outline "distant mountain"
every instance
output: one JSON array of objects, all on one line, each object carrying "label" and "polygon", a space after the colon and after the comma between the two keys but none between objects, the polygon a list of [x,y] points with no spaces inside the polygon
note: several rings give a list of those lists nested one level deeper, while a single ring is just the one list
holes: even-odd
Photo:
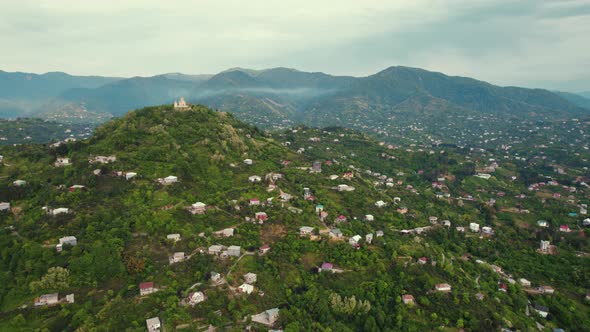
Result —
[{"label": "distant mountain", "polygon": [[587,91],[578,93],[577,94],[584,97],[585,98],[589,98],[590,100],[590,91]]},{"label": "distant mountain", "polygon": [[585,108],[590,110],[590,99],[584,97],[578,94],[571,93],[567,92],[558,91],[554,91],[552,92],[566,100],[567,100],[577,106]]},{"label": "distant mountain", "polygon": [[[188,75],[172,73],[149,77],[137,77],[126,79],[87,77],[74,77],[64,74],[44,74],[43,79],[62,77],[52,88],[45,88],[39,78],[42,92],[35,92],[46,97],[53,94],[53,98],[31,108],[38,114],[55,113],[56,109],[84,109],[92,114],[123,115],[129,110],[147,105],[171,103],[183,95],[189,102],[203,104],[236,114],[241,119],[265,128],[278,128],[300,122],[313,126],[327,126],[338,125],[370,128],[388,121],[393,117],[411,119],[418,114],[434,114],[442,112],[455,111],[471,114],[493,114],[497,116],[559,119],[575,117],[588,112],[585,99],[540,89],[529,89],[514,87],[501,87],[470,78],[450,76],[421,69],[396,66],[366,77],[334,76],[318,72],[312,73],[286,68],[276,68],[261,70],[233,68],[214,75]],[[31,86],[21,84],[11,88],[19,90],[10,99],[0,100],[0,114],[12,117],[23,109],[15,102],[14,97],[26,95]]]}]

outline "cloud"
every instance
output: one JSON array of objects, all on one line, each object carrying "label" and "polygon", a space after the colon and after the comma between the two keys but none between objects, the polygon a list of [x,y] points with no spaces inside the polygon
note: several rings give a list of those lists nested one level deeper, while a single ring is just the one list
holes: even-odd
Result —
[{"label": "cloud", "polygon": [[575,90],[590,90],[587,70],[590,59],[590,47],[587,42],[590,26],[586,23],[590,15],[590,2],[586,0],[539,1],[535,0],[504,0],[488,1],[454,0],[392,1],[370,0],[278,1],[204,0],[200,1],[118,0],[88,1],[62,0],[25,0],[0,3],[0,41],[4,50],[0,55],[1,69],[40,72],[58,70],[79,74],[94,74],[123,76],[150,75],[167,72],[214,73],[235,66],[262,68],[281,66],[339,74],[367,75],[392,65],[408,65],[486,80],[505,85],[539,86]]}]

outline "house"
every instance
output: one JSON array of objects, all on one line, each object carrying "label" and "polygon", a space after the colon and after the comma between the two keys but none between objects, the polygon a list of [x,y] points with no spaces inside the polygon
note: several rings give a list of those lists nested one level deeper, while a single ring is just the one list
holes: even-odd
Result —
[{"label": "house", "polygon": [[171,184],[176,183],[178,182],[178,178],[179,177],[170,175],[164,178],[162,183],[165,184]]},{"label": "house", "polygon": [[329,233],[329,236],[333,238],[342,238],[343,235],[340,229],[336,228],[332,229],[331,229]]},{"label": "house", "polygon": [[323,262],[319,269],[319,272],[327,271],[331,272],[333,268],[333,264],[328,262]]},{"label": "house", "polygon": [[61,252],[63,249],[63,245],[77,246],[77,240],[75,236],[67,236],[59,239],[59,243],[56,246],[56,248],[57,252]]},{"label": "house", "polygon": [[387,205],[384,201],[380,200],[376,202],[375,205],[376,207],[381,208],[386,206]]},{"label": "house", "polygon": [[255,287],[249,284],[244,283],[238,287],[238,291],[242,293],[250,294],[253,292],[254,288]]},{"label": "house", "polygon": [[365,238],[365,242],[368,242],[366,243],[371,244],[373,239],[373,234],[371,233],[367,234],[366,234]]},{"label": "house", "polygon": [[590,226],[590,218],[587,218],[583,220],[582,225],[586,227]]},{"label": "house", "polygon": [[264,255],[270,250],[270,246],[267,244],[262,245],[259,249],[259,255]]},{"label": "house", "polygon": [[534,305],[533,307],[534,311],[535,311],[544,318],[546,318],[547,317],[549,313],[549,309],[547,307],[539,305]]},{"label": "house", "polygon": [[368,214],[364,216],[364,220],[369,222],[374,221],[374,216],[369,214]]},{"label": "house", "polygon": [[317,204],[315,208],[315,212],[318,213],[324,210],[324,206],[321,204]]},{"label": "house", "polygon": [[205,300],[205,296],[203,292],[199,291],[197,292],[189,293],[188,298],[188,303],[191,305],[195,305]]},{"label": "house", "polygon": [[540,291],[544,294],[554,294],[555,291],[553,287],[545,285],[539,287],[539,291]]},{"label": "house", "polygon": [[300,236],[308,236],[312,235],[312,233],[314,229],[315,228],[307,226],[303,226],[299,229],[300,231]]},{"label": "house", "polygon": [[10,203],[6,202],[2,202],[1,204],[0,202],[0,211],[10,211]]},{"label": "house", "polygon": [[54,164],[55,168],[56,167],[70,166],[71,165],[71,161],[69,158],[59,157],[58,157]]},{"label": "house", "polygon": [[71,294],[66,295],[66,302],[70,304],[76,303],[75,302],[75,297],[73,293]]},{"label": "house", "polygon": [[244,275],[244,279],[245,283],[250,284],[252,284],[256,282],[257,280],[257,275],[249,272],[250,273],[248,273]]},{"label": "house", "polygon": [[259,221],[264,221],[268,220],[268,215],[264,212],[256,212],[255,215],[255,219]]},{"label": "house", "polygon": [[238,257],[241,255],[241,248],[242,247],[233,245],[228,247],[228,251],[227,252],[229,256]]},{"label": "house", "polygon": [[531,286],[531,282],[529,280],[522,278],[521,279],[520,277],[519,282],[523,287],[529,287]]},{"label": "house", "polygon": [[180,234],[176,233],[174,234],[168,234],[167,236],[167,240],[171,240],[175,242],[177,242],[181,240]]},{"label": "house", "polygon": [[425,265],[428,261],[427,257],[421,257],[418,259],[418,263],[422,265]]},{"label": "house", "polygon": [[179,101],[176,101],[175,99],[173,106],[175,110],[185,110],[190,108],[190,107],[186,102],[184,98],[185,97],[181,97]]},{"label": "house", "polygon": [[363,238],[359,235],[352,236],[354,237],[349,238],[349,244],[356,247],[357,246],[359,245],[359,241]]},{"label": "house", "polygon": [[222,245],[213,245],[208,248],[208,253],[211,255],[217,255],[221,253],[226,247]]},{"label": "house", "polygon": [[490,180],[491,176],[490,174],[480,173],[474,176],[476,176],[476,177],[488,180],[489,178]]},{"label": "house", "polygon": [[125,175],[125,179],[128,180],[129,180],[137,176],[137,173],[133,172],[126,172]]},{"label": "house", "polygon": [[470,230],[473,232],[479,232],[480,225],[477,223],[470,223]]},{"label": "house", "polygon": [[221,231],[221,235],[224,237],[232,237],[234,234],[234,229],[232,228],[226,228]]},{"label": "house", "polygon": [[184,261],[185,259],[185,253],[183,252],[176,252],[171,256],[170,255],[169,260],[170,264],[172,264]]},{"label": "house", "polygon": [[58,297],[58,293],[53,293],[51,294],[46,294],[42,295],[39,297],[35,298],[34,303],[35,306],[52,305],[59,303]]},{"label": "house", "polygon": [[204,214],[206,211],[206,204],[201,202],[197,202],[193,204],[192,204],[189,210],[192,214]]},{"label": "house", "polygon": [[339,223],[346,222],[347,218],[343,215],[339,215],[334,221],[335,223]]},{"label": "house", "polygon": [[157,291],[157,288],[155,288],[154,283],[154,282],[144,282],[139,284],[140,294],[140,296],[148,295],[153,293]]},{"label": "house", "polygon": [[571,230],[568,225],[561,225],[559,229],[560,232],[564,232],[568,233],[572,231]]},{"label": "house", "polygon": [[339,176],[337,175],[330,175],[329,178],[331,180],[335,180],[339,178]]},{"label": "house", "polygon": [[480,301],[483,301],[485,297],[486,296],[482,293],[476,293],[475,297]]},{"label": "house", "polygon": [[13,182],[13,185],[18,187],[23,186],[24,186],[28,183],[26,181],[22,180],[17,180]]},{"label": "house", "polygon": [[89,158],[89,163],[91,164],[95,163],[108,164],[108,163],[116,161],[116,156],[112,155],[113,156],[97,156],[93,158]]},{"label": "house", "polygon": [[352,186],[350,186],[345,184],[341,184],[336,187],[336,189],[339,191],[353,191],[356,189]]},{"label": "house", "polygon": [[150,332],[159,332],[161,327],[161,325],[160,321],[158,317],[154,317],[146,320],[147,331]]},{"label": "house", "polygon": [[[265,312],[252,316],[251,319],[254,322],[256,322],[264,325],[271,326],[275,323],[276,323],[279,317],[279,310],[278,308],[275,308],[267,310]],[[274,330],[268,330],[271,331],[276,331]]]},{"label": "house", "polygon": [[485,235],[493,235],[493,233],[494,233],[492,228],[488,226],[484,226],[483,228],[482,226],[482,233]]},{"label": "house", "polygon": [[68,214],[69,212],[69,208],[59,208],[55,209],[51,209],[47,210],[49,214],[54,215],[54,216],[60,214]]},{"label": "house", "polygon": [[73,192],[79,189],[80,190],[86,190],[86,187],[83,185],[73,185],[68,188],[68,190],[71,192]]},{"label": "house", "polygon": [[321,166],[321,162],[319,161],[314,161],[310,170],[311,172],[316,173],[320,173],[322,171]]},{"label": "house", "polygon": [[398,207],[396,211],[401,214],[406,214],[408,212],[408,208],[406,207],[400,207],[399,209]]},{"label": "house", "polygon": [[540,251],[544,252],[548,252],[550,248],[550,241],[541,240],[540,247]]},{"label": "house", "polygon": [[259,176],[255,175],[248,177],[248,181],[252,183],[256,183],[261,182],[262,178]]},{"label": "house", "polygon": [[211,278],[210,279],[211,281],[216,283],[220,281],[221,279],[221,274],[220,274],[216,272],[213,271],[209,274],[211,274]]},{"label": "house", "polygon": [[461,233],[465,232],[465,228],[461,226],[457,226],[459,227],[456,227],[456,231],[458,232],[462,232]]},{"label": "house", "polygon": [[506,284],[502,283],[498,283],[498,291],[503,292],[507,292],[508,290],[508,286]]},{"label": "house", "polygon": [[376,237],[382,237],[384,236],[384,232],[380,230],[379,230],[377,231],[376,232]]},{"label": "house", "polygon": [[545,220],[538,220],[537,223],[538,226],[541,227],[548,227],[548,222]]},{"label": "house", "polygon": [[246,159],[242,161],[244,162],[243,163],[247,165],[253,165],[253,163],[252,159]]},{"label": "house", "polygon": [[448,220],[443,220],[442,223],[442,225],[447,227],[451,227],[451,222]]},{"label": "house", "polygon": [[432,224],[436,224],[438,221],[438,217],[434,216],[430,216],[429,218],[429,222]]},{"label": "house", "polygon": [[404,304],[409,305],[413,305],[415,304],[415,300],[413,296],[414,295],[404,294],[406,295],[402,295],[402,300]]},{"label": "house", "polygon": [[449,284],[445,283],[440,283],[442,284],[436,284],[435,286],[435,290],[441,292],[450,292],[451,290],[451,286]]},{"label": "house", "polygon": [[249,205],[252,206],[256,206],[260,205],[260,200],[257,198],[253,198],[249,200]]}]

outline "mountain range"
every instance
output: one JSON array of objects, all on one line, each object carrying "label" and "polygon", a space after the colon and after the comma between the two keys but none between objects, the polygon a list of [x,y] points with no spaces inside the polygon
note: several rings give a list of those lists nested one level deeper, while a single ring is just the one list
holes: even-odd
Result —
[{"label": "mountain range", "polygon": [[33,116],[68,122],[73,121],[102,122],[110,116],[121,116],[130,110],[148,105],[169,103],[183,95],[190,103],[198,103],[236,114],[239,118],[264,128],[279,128],[296,122],[314,126],[340,126],[366,125],[382,122],[400,115],[412,117],[425,112],[459,111],[468,114],[491,114],[510,117],[537,117],[555,119],[575,117],[589,113],[590,99],[575,94],[514,87],[501,87],[470,78],[451,76],[416,68],[393,66],[368,77],[334,76],[319,72],[304,72],[287,68],[276,68],[261,70],[233,68],[214,75],[188,75],[173,73],[147,77],[124,78],[89,76],[73,76],[63,73],[32,74],[0,72],[0,116],[10,118],[26,116]]}]

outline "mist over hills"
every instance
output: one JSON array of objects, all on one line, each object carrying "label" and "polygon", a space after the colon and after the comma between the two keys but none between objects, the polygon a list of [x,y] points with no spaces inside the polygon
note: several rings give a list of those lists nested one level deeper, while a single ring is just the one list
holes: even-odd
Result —
[{"label": "mist over hills", "polygon": [[[190,75],[171,73],[148,77],[118,78],[91,76],[73,76],[62,73],[33,74],[0,72],[0,117],[13,117],[32,116],[55,119],[56,112],[65,118],[69,115],[62,110],[73,109],[88,116],[88,122],[98,122],[111,116],[121,116],[130,110],[149,105],[169,103],[183,95],[190,103],[198,103],[234,113],[240,118],[263,128],[281,127],[287,124],[302,123],[313,126],[350,125],[366,118],[370,122],[383,121],[400,112],[410,116],[418,112],[442,112],[450,110],[521,117],[569,118],[589,113],[590,100],[580,95],[537,89],[497,86],[471,78],[451,76],[416,68],[395,66],[366,77],[334,76],[319,72],[304,72],[288,68],[276,68],[261,70],[233,68],[214,75]],[[98,118],[92,114],[109,114]]]}]

